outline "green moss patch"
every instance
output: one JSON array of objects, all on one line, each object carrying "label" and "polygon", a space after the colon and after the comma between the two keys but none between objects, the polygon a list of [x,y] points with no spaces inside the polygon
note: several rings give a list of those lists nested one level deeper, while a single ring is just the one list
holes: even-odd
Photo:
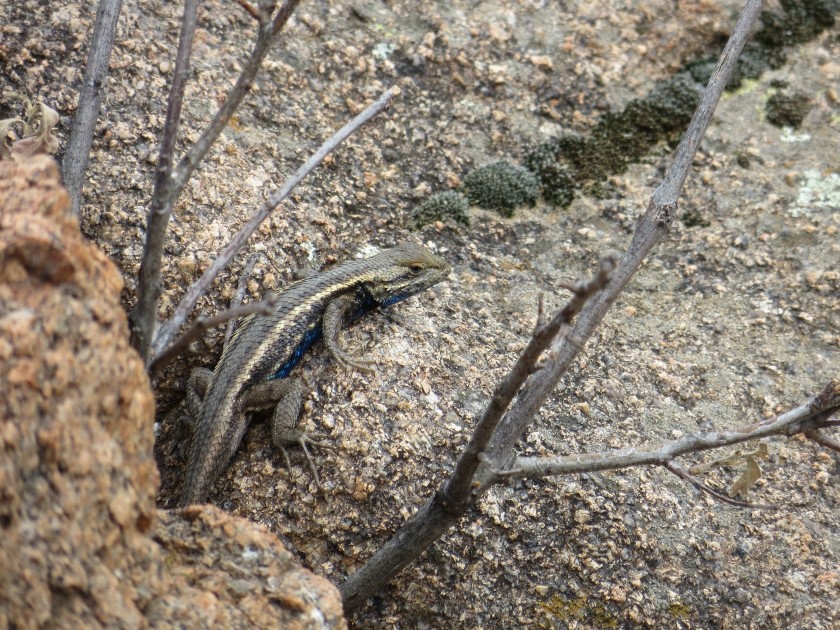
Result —
[{"label": "green moss patch", "polygon": [[502,160],[473,170],[464,178],[463,188],[467,197],[471,203],[485,209],[497,210],[502,216],[511,217],[516,207],[527,204],[533,206],[540,192],[539,180],[536,175],[524,167]]},{"label": "green moss patch", "polygon": [[467,212],[469,205],[468,199],[462,194],[456,191],[445,191],[432,196],[415,208],[413,215],[416,229],[419,229],[425,225],[439,221],[446,221],[451,220],[464,225],[469,225],[470,221]]}]

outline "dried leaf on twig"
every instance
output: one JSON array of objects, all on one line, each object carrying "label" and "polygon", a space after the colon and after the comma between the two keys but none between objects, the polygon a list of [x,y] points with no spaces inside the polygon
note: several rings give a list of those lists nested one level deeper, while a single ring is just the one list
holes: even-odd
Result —
[{"label": "dried leaf on twig", "polygon": [[749,456],[746,459],[747,469],[733,482],[728,491],[729,496],[733,498],[739,495],[746,500],[749,490],[761,476],[761,471],[759,465],[753,457]]},{"label": "dried leaf on twig", "polygon": [[754,451],[744,452],[737,450],[730,454],[707,463],[694,466],[689,469],[689,473],[693,475],[700,475],[705,474],[714,469],[724,466],[733,466],[738,464],[751,458],[760,458],[767,459],[769,455],[767,444],[761,441]]}]

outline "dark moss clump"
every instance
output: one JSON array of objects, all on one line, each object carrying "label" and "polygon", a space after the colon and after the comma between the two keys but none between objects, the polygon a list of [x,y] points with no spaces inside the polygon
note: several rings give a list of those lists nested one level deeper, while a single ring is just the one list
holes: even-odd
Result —
[{"label": "dark moss clump", "polygon": [[426,225],[438,221],[452,220],[463,225],[469,225],[469,217],[467,213],[469,202],[465,196],[456,191],[445,191],[432,196],[415,208],[413,215],[416,230]]},{"label": "dark moss clump", "polygon": [[557,162],[544,172],[541,177],[543,197],[546,203],[560,209],[564,209],[570,205],[574,199],[575,195],[575,186],[572,178],[564,167]]},{"label": "dark moss clump", "polygon": [[711,224],[709,220],[705,218],[698,208],[690,208],[685,211],[682,216],[681,221],[687,228],[698,227],[709,227]]},{"label": "dark moss clump", "polygon": [[540,189],[539,182],[535,174],[525,168],[503,160],[476,169],[467,174],[463,181],[463,187],[466,195],[471,203],[486,209],[494,209],[504,216],[511,217],[515,208],[524,204],[533,205],[538,197]]},{"label": "dark moss clump", "polygon": [[548,203],[558,208],[563,209],[570,205],[574,198],[575,192],[574,182],[567,169],[557,161],[560,150],[558,139],[550,138],[549,140],[538,145],[530,150],[524,158],[524,164],[526,168],[536,175],[540,183],[544,200]]},{"label": "dark moss clump", "polygon": [[560,160],[567,165],[577,181],[584,182],[604,179],[619,166],[609,146],[594,137],[587,138],[574,134],[567,134],[557,138]]},{"label": "dark moss clump", "polygon": [[765,112],[768,122],[778,127],[785,127],[798,128],[801,124],[810,109],[811,103],[810,99],[807,95],[800,92],[789,93],[779,92],[770,97],[765,106]]},{"label": "dark moss clump", "polygon": [[646,98],[632,100],[622,112],[606,114],[594,128],[590,137],[586,138],[574,135],[565,135],[556,140],[560,159],[568,165],[572,181],[600,181],[612,174],[622,172],[629,163],[636,161],[648,152],[659,141],[677,137],[685,130],[700,99],[702,88],[687,72],[682,72],[667,80],[659,83]]},{"label": "dark moss clump", "polygon": [[[786,62],[785,47],[807,42],[834,25],[836,12],[840,9],[840,0],[781,0],[782,12],[764,11],[761,17],[762,26],[756,34],[753,41],[747,43],[740,56],[735,70],[726,89],[738,89],[745,80],[759,78],[766,69],[778,69]],[[706,85],[717,63],[717,57],[710,57],[688,64],[686,68],[696,82]]]},{"label": "dark moss clump", "polygon": [[[636,127],[659,139],[654,132],[658,130],[666,135],[675,134],[682,134],[690,121],[702,95],[703,87],[695,82],[689,74],[681,72],[668,79],[658,83],[647,97],[630,103],[631,120]],[[634,109],[638,111],[633,115]]]},{"label": "dark moss clump", "polygon": [[781,0],[781,5],[784,13],[767,12],[762,15],[762,28],[755,34],[755,40],[767,47],[791,46],[809,41],[824,30],[832,27],[835,22],[834,14],[840,6],[837,0]]}]

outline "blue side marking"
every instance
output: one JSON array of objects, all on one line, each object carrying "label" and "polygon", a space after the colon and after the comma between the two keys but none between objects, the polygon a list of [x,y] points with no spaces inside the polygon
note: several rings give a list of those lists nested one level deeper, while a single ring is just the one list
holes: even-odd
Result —
[{"label": "blue side marking", "polygon": [[287,377],[291,370],[298,364],[305,353],[322,334],[321,325],[307,331],[299,344],[293,351],[289,358],[278,370],[273,377],[274,379]]},{"label": "blue side marking", "polygon": [[[288,359],[273,375],[271,379],[286,378],[290,372],[300,361],[305,353],[322,335],[322,327],[319,325],[307,331]],[[359,308],[352,312],[347,319],[349,323],[356,320],[366,313],[377,308],[384,308],[404,300],[409,295],[395,295],[378,304],[366,289],[362,286],[359,291]]]},{"label": "blue side marking", "polygon": [[404,300],[408,296],[399,295],[395,295],[385,301],[380,305],[382,308],[387,307]]}]

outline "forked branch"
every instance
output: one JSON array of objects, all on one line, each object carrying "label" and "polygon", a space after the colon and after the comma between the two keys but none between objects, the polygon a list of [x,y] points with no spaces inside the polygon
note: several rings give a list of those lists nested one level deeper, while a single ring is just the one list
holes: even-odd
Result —
[{"label": "forked branch", "polygon": [[155,187],[147,219],[146,241],[138,279],[137,302],[131,314],[133,341],[147,364],[160,290],[161,263],[167,228],[174,204],[197,166],[217,139],[252,86],[256,75],[271,47],[301,0],[287,0],[270,20],[261,20],[259,33],[253,49],[235,84],[226,95],[223,104],[201,136],[187,151],[178,164],[177,168],[173,168],[174,149],[189,66],[189,62],[197,17],[197,0],[186,0],[178,50],[156,171]]},{"label": "forked branch", "polygon": [[618,469],[644,465],[666,465],[679,456],[723,447],[772,436],[782,436],[789,437],[799,433],[808,433],[831,425],[830,416],[840,410],[840,378],[828,383],[819,394],[806,403],[779,415],[758,422],[728,430],[696,433],[662,444],[631,447],[606,451],[545,458],[522,457],[516,459],[513,466],[508,469],[495,471],[496,482],[499,478],[529,478]]}]

